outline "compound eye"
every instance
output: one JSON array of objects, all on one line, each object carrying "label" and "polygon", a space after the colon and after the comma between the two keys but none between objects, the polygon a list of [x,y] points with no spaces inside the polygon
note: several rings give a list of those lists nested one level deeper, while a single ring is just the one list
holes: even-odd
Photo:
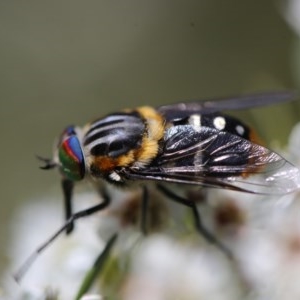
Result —
[{"label": "compound eye", "polygon": [[61,144],[59,148],[58,154],[59,160],[61,164],[61,170],[65,176],[69,179],[73,181],[77,181],[83,179],[85,174],[85,165],[83,152],[79,141],[77,135],[72,135],[65,139]]}]

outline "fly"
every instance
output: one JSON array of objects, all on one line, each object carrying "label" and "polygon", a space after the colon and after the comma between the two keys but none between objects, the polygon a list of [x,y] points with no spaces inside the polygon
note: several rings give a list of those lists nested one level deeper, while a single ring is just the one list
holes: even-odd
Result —
[{"label": "fly", "polygon": [[[90,215],[107,207],[111,201],[105,183],[114,185],[119,188],[134,186],[139,182],[143,188],[142,205],[142,232],[147,233],[146,223],[148,196],[147,181],[154,182],[158,190],[169,199],[191,208],[197,229],[202,235],[227,253],[228,251],[202,224],[195,202],[181,197],[172,191],[167,184],[172,183],[179,185],[226,189],[256,194],[271,194],[280,195],[295,191],[300,188],[300,177],[299,170],[280,155],[261,145],[253,129],[240,120],[223,113],[223,110],[239,110],[285,102],[293,99],[295,95],[291,92],[275,92],[214,100],[189,102],[163,106],[156,108],[145,106],[109,114],[90,123],[83,127],[68,126],[60,136],[52,159],[38,158],[44,162],[42,169],[60,169],[66,216],[66,222],[56,233],[36,250],[14,277],[19,281],[32,262],[54,239],[64,231],[72,233],[76,219]],[[72,196],[74,183],[86,179],[98,183],[103,202],[84,210],[74,213],[72,209]]]}]

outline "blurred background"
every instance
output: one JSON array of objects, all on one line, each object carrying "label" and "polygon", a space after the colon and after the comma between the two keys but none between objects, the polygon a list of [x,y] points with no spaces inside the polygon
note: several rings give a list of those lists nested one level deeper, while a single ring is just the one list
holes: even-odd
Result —
[{"label": "blurred background", "polygon": [[[240,1],[236,0],[140,1],[136,0],[116,1],[11,1],[0,2],[0,102],[1,160],[0,259],[0,270],[7,266],[11,259],[6,246],[12,238],[12,224],[19,222],[14,213],[33,199],[45,202],[48,194],[57,195],[57,209],[62,216],[59,178],[56,172],[42,172],[34,154],[51,157],[54,138],[69,124],[82,125],[91,120],[112,111],[145,104],[157,106],[163,104],[193,99],[201,99],[268,90],[299,89],[300,80],[299,39],[297,32],[300,26],[299,1]],[[299,119],[299,104],[294,103],[278,107],[255,110],[246,116],[267,141],[284,146],[291,128]],[[33,215],[30,226],[38,226]]]}]

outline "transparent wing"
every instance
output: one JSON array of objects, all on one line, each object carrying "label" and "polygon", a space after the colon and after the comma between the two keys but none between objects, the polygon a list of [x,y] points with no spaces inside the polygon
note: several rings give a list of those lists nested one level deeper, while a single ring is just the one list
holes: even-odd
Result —
[{"label": "transparent wing", "polygon": [[161,155],[149,166],[143,170],[133,168],[128,172],[127,176],[132,179],[141,179],[198,185],[209,187],[223,188],[252,193],[263,194],[285,194],[294,191],[300,187],[300,174],[298,169],[278,154],[262,146],[256,144],[232,134],[220,131],[206,127],[202,127],[200,131],[195,131],[192,126],[177,126],[169,129],[166,135],[165,145]]},{"label": "transparent wing", "polygon": [[173,120],[174,119],[187,117],[195,113],[207,114],[225,110],[239,110],[252,108],[280,103],[289,101],[294,100],[297,96],[296,92],[290,91],[283,91],[279,92],[272,92],[240,96],[233,97],[221,99],[206,100],[198,101],[191,101],[189,102],[163,106],[156,109],[163,114],[167,121]]}]

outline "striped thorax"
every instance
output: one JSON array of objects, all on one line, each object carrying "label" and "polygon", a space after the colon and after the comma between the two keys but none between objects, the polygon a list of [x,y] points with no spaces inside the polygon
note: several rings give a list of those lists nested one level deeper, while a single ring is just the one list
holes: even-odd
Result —
[{"label": "striped thorax", "polygon": [[122,112],[110,114],[103,118],[96,120],[82,128],[70,126],[65,130],[60,139],[57,162],[58,161],[63,174],[73,180],[80,180],[88,173],[95,178],[102,177],[109,181],[122,183],[125,180],[118,174],[118,170],[128,167],[144,167],[152,161],[157,156],[159,149],[159,142],[163,138],[164,130],[164,120],[160,114],[150,107],[141,107],[134,110],[126,110]]}]

